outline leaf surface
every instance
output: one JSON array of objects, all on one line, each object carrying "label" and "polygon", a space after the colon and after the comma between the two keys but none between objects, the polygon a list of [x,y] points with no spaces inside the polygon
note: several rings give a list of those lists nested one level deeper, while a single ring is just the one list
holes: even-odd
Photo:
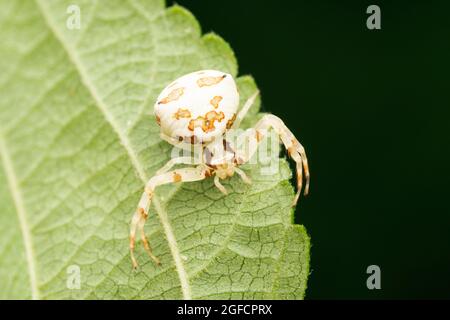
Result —
[{"label": "leaf surface", "polygon": [[[0,200],[0,298],[69,299],[185,299],[225,298],[244,299],[272,298],[276,299],[303,298],[309,269],[309,239],[303,227],[292,223],[293,189],[289,182],[291,171],[283,158],[278,175],[262,176],[257,164],[243,166],[254,182],[250,187],[235,176],[224,183],[231,193],[223,197],[210,180],[161,187],[158,191],[145,229],[155,253],[162,261],[162,266],[155,266],[137,242],[137,254],[141,269],[132,273],[128,247],[128,226],[144,184],[169,158],[171,146],[159,139],[159,129],[152,116],[153,101],[166,84],[185,73],[201,69],[219,69],[237,76],[237,62],[228,44],[215,34],[202,35],[198,23],[190,13],[178,6],[168,8],[159,0],[76,1],[81,10],[81,29],[70,30],[66,26],[70,1],[48,0],[0,0],[0,7]],[[257,89],[252,77],[244,76],[237,79],[242,102]],[[80,289],[71,287],[74,267],[80,271]],[[257,118],[259,100],[251,110],[247,125]]]}]

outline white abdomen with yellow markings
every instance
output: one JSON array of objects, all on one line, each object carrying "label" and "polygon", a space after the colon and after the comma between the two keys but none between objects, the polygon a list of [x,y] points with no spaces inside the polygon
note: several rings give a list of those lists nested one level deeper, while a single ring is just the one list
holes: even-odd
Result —
[{"label": "white abdomen with yellow markings", "polygon": [[212,141],[217,137],[222,136],[226,130],[230,128],[235,118],[239,103],[239,95],[235,81],[231,75],[220,71],[212,70],[202,70],[182,76],[174,81],[165,88],[158,97],[154,107],[156,119],[161,128],[161,134],[165,136],[167,141],[175,143],[182,141],[193,143],[208,143]]}]

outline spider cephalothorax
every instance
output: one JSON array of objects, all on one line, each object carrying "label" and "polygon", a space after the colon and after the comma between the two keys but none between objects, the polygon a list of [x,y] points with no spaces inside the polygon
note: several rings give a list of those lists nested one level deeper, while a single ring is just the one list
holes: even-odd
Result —
[{"label": "spider cephalothorax", "polygon": [[[292,205],[297,203],[302,187],[304,172],[306,182],[303,194],[308,194],[309,184],[309,171],[306,155],[303,147],[279,117],[269,114],[262,117],[253,128],[242,131],[240,139],[248,141],[248,147],[240,148],[227,138],[227,133],[232,130],[237,129],[257,96],[258,92],[252,95],[238,113],[239,93],[233,77],[229,74],[214,70],[202,70],[180,77],[167,86],[158,97],[154,107],[156,120],[161,129],[161,138],[175,146],[185,149],[196,149],[199,156],[182,156],[174,157],[170,160],[148,181],[135,213],[132,218],[130,234],[130,250],[133,267],[137,267],[137,262],[134,256],[135,238],[138,227],[145,248],[150,257],[159,265],[159,259],[153,255],[151,248],[144,234],[144,227],[151,201],[157,186],[175,182],[189,182],[201,180],[214,176],[215,186],[226,195],[228,190],[219,182],[237,173],[246,183],[251,183],[250,178],[238,167],[250,160],[257,150],[259,144],[265,136],[269,129],[273,129],[282,141],[290,156],[296,163],[297,181],[297,192]],[[184,164],[190,166],[170,171],[172,167],[178,164]]]}]

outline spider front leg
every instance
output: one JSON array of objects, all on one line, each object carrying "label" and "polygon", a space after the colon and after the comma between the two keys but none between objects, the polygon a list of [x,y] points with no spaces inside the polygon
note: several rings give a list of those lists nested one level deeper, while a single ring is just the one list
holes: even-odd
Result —
[{"label": "spider front leg", "polygon": [[200,159],[193,157],[177,157],[179,158],[174,158],[170,160],[162,167],[156,172],[156,176],[164,173],[168,171],[174,166],[178,164],[188,164],[197,165],[201,163],[201,159]]},{"label": "spider front leg", "polygon": [[249,130],[246,134],[249,141],[249,149],[243,157],[243,162],[248,162],[256,152],[260,141],[267,135],[269,129],[273,128],[280,138],[288,152],[289,156],[296,162],[297,192],[293,201],[293,205],[297,204],[302,189],[303,179],[303,174],[304,172],[305,180],[304,195],[307,195],[309,191],[309,187],[310,177],[308,163],[304,148],[301,144],[287,127],[281,119],[273,115],[269,114],[264,116],[256,125],[253,130]]},{"label": "spider front leg", "polygon": [[215,186],[219,189],[220,193],[221,191],[224,195],[228,195],[228,192],[226,188],[221,184],[220,179],[218,175],[217,174],[214,178],[214,182]]},{"label": "spider front leg", "polygon": [[183,168],[155,175],[146,184],[144,193],[142,195],[136,211],[132,217],[130,229],[130,252],[133,268],[137,268],[138,264],[134,254],[136,236],[136,232],[139,228],[142,242],[147,253],[154,262],[159,265],[160,263],[159,259],[153,255],[150,245],[145,235],[144,228],[145,223],[148,217],[148,212],[156,187],[165,184],[177,182],[183,182],[203,180],[207,175],[209,171],[205,166],[201,165],[194,168]]},{"label": "spider front leg", "polygon": [[244,183],[249,184],[251,184],[251,180],[246,174],[244,171],[236,167],[235,166],[234,170],[241,178],[244,182]]}]

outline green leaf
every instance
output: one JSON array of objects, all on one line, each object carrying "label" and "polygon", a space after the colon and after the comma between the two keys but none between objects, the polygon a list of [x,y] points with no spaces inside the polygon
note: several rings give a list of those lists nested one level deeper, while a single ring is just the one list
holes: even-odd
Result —
[{"label": "green leaf", "polygon": [[[137,252],[140,270],[132,272],[128,246],[129,222],[146,180],[169,159],[171,146],[159,139],[159,130],[152,115],[152,105],[157,95],[167,83],[183,74],[203,68],[218,69],[237,75],[237,62],[228,44],[215,34],[202,35],[198,23],[190,13],[178,6],[167,8],[160,0],[75,1],[81,10],[81,30],[66,28],[67,8],[73,1],[0,0],[0,155],[0,298],[71,299],[150,299],[215,298],[256,299],[260,298],[291,299],[303,298],[309,269],[309,239],[303,227],[292,223],[293,189],[289,182],[291,172],[285,160],[281,160],[280,172],[272,176],[262,176],[257,165],[243,166],[254,182],[250,187],[235,177],[224,182],[231,194],[224,196],[213,186],[211,179],[196,183],[180,184],[159,188],[145,229],[155,253],[162,261],[162,266],[157,266],[148,258],[138,241]],[[242,102],[257,89],[253,79],[247,76],[238,78]],[[71,287],[73,266],[80,269],[81,289]],[[259,100],[246,123],[250,125],[258,112]]]}]

